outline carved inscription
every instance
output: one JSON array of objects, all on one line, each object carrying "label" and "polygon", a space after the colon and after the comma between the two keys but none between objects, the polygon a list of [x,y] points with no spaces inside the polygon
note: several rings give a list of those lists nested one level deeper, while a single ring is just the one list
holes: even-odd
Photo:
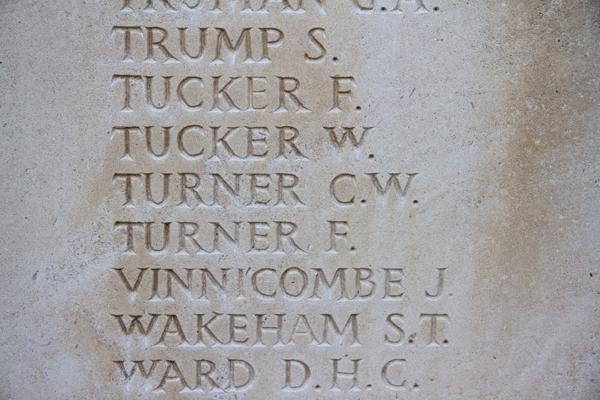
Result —
[{"label": "carved inscription", "polygon": [[[381,144],[397,133],[383,130],[364,107],[364,75],[352,73],[352,64],[342,62],[328,19],[332,10],[359,18],[411,15],[416,20],[435,15],[438,10],[424,0],[345,0],[335,4],[326,0],[120,0],[114,6],[115,23],[107,34],[114,54],[114,71],[105,84],[112,100],[113,121],[108,137],[114,169],[108,182],[115,266],[106,273],[115,297],[113,310],[104,316],[111,338],[123,345],[113,358],[115,382],[133,396],[188,393],[205,399],[220,393],[252,393],[261,389],[266,399],[294,393],[309,399],[320,393],[343,400],[348,394],[375,391],[384,397],[419,388],[413,373],[421,355],[451,348],[454,319],[445,309],[452,296],[452,269],[444,265],[423,265],[405,255],[402,243],[394,243],[399,231],[419,217],[419,201],[427,175]],[[389,156],[389,162],[380,163],[374,154]]]}]

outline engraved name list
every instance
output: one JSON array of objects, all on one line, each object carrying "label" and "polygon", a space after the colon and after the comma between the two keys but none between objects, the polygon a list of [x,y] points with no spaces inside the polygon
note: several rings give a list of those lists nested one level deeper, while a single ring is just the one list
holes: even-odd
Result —
[{"label": "engraved name list", "polygon": [[253,398],[259,389],[263,398],[299,397],[353,398],[370,391],[393,396],[412,393],[435,379],[411,373],[411,365],[424,362],[429,352],[450,350],[452,317],[443,307],[453,296],[448,287],[448,266],[408,268],[401,250],[389,245],[383,257],[378,243],[393,244],[419,202],[419,182],[427,178],[415,170],[400,169],[399,164],[377,162],[380,154],[394,150],[385,146],[386,133],[367,96],[360,61],[345,53],[346,45],[361,53],[360,43],[343,43],[331,21],[341,17],[353,24],[360,18],[409,18],[414,22],[436,15],[437,9],[421,0],[344,0],[236,0],[125,0],[114,9],[114,25],[107,35],[112,42],[114,73],[106,86],[114,113],[109,137],[114,166],[109,200],[115,252],[113,268],[107,272],[116,306],[106,316],[115,345],[114,380],[127,394],[208,398],[217,394]]}]

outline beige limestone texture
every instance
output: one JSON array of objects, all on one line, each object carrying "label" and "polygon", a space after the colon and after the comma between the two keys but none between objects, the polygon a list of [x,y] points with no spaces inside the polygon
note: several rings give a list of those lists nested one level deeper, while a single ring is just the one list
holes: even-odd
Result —
[{"label": "beige limestone texture", "polygon": [[[420,1],[368,0],[275,1],[245,1],[1,0],[0,9],[1,237],[0,399],[596,399],[600,397],[599,235],[600,171],[598,166],[600,77],[600,4],[594,0]],[[201,34],[206,34],[203,56],[192,61]],[[131,74],[129,108],[124,109],[126,76]],[[180,30],[186,28],[188,57],[181,51]],[[167,152],[163,153],[165,126],[170,134]],[[146,126],[150,128],[151,155],[146,143]],[[138,127],[129,131],[129,149],[122,127]],[[171,98],[164,102],[165,76]],[[170,183],[162,200],[165,179]]]}]

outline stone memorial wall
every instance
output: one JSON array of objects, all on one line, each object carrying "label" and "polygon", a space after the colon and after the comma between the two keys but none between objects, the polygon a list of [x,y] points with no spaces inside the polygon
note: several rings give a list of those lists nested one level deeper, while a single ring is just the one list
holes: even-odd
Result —
[{"label": "stone memorial wall", "polygon": [[2,399],[94,399],[595,399],[600,396],[598,251],[599,205],[598,133],[600,5],[593,1],[313,0],[136,0],[40,2],[31,0],[0,3],[0,109],[3,144],[2,300]]}]

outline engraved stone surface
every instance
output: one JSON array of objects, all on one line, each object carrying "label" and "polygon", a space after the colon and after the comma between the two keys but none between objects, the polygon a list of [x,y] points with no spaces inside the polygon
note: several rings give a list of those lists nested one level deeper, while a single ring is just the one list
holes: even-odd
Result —
[{"label": "engraved stone surface", "polygon": [[599,314],[600,146],[600,4],[595,0],[469,1],[440,0],[5,0],[0,2],[1,238],[0,399],[598,399],[600,395]]}]

